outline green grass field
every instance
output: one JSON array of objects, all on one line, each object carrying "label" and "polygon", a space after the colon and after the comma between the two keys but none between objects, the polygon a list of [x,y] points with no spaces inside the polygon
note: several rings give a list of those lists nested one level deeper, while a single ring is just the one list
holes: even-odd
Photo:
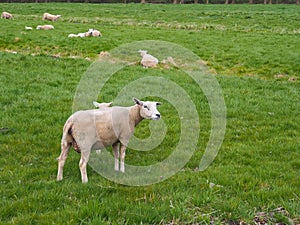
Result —
[{"label": "green grass field", "polygon": [[[111,4],[0,4],[0,10],[14,13],[14,20],[0,20],[0,102],[1,106],[0,117],[0,224],[243,224],[255,224],[254,219],[258,212],[266,213],[255,219],[268,220],[268,224],[300,224],[300,218],[300,122],[300,8],[296,5],[189,5]],[[196,105],[201,126],[199,141],[195,153],[183,169],[170,178],[159,183],[138,187],[122,185],[108,180],[95,172],[92,168],[88,167],[89,183],[82,185],[78,165],[80,155],[71,150],[65,166],[64,181],[56,182],[57,164],[63,125],[72,112],[72,105],[78,83],[83,75],[101,51],[109,51],[123,44],[145,40],[155,40],[172,42],[190,50],[206,62],[211,74],[216,77],[222,89],[227,110],[227,126],[224,141],[214,162],[203,173],[197,170],[210,134],[210,112],[206,97],[193,81],[185,77],[179,68],[167,68],[145,69],[136,63],[116,73],[106,84],[98,98],[99,101],[112,101],[127,83],[146,76],[160,76],[175,82],[185,90]],[[159,162],[171,153],[180,136],[180,118],[173,113],[174,107],[163,99],[159,99],[165,104],[160,107],[160,111],[168,128],[165,140],[153,151],[141,152],[128,149],[125,162],[134,165],[147,165]],[[62,14],[62,20],[46,23],[55,25],[55,29],[50,31],[35,30],[27,31],[23,27],[45,24],[40,18],[45,11],[55,14]],[[103,38],[67,38],[69,33],[86,32],[90,27],[102,31]],[[148,122],[143,122],[137,129],[136,135],[144,138],[149,135]],[[286,210],[275,212],[280,206]]]}]

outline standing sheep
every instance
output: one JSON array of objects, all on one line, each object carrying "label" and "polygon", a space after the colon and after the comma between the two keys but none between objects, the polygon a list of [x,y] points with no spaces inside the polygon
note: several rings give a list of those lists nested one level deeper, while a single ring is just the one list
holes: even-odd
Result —
[{"label": "standing sheep", "polygon": [[8,19],[12,19],[13,17],[13,15],[7,12],[2,12],[1,17],[1,18]]},{"label": "standing sheep", "polygon": [[[125,156],[125,151],[130,138],[134,132],[134,128],[144,119],[149,119],[156,120],[160,119],[160,114],[156,107],[161,103],[148,101],[144,102],[134,98],[136,105],[129,107],[122,107],[118,106],[101,108],[93,110],[78,111],[69,117],[64,126],[61,144],[61,153],[58,159],[58,169],[57,180],[59,181],[63,179],[63,168],[71,146],[72,144],[76,151],[81,152],[81,158],[79,164],[83,184],[84,183],[88,182],[86,167],[89,160],[91,150],[102,149],[109,146],[113,147],[115,162],[114,170],[118,171],[125,172],[125,166],[124,162]],[[120,168],[119,165],[119,158],[120,160]]]},{"label": "standing sheep", "polygon": [[62,16],[60,15],[53,15],[49,13],[44,13],[43,16],[42,20],[43,19],[44,20],[48,20],[53,22],[57,20]]}]

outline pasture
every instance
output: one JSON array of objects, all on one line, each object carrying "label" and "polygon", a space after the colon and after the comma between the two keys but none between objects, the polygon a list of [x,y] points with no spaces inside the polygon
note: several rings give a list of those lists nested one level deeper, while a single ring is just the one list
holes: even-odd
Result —
[{"label": "pasture", "polygon": [[[0,103],[1,107],[0,116],[0,224],[244,224],[251,224],[265,220],[270,224],[300,224],[300,218],[300,103],[300,9],[298,5],[167,5],[133,4],[67,4],[59,3],[37,4],[8,4],[0,3],[0,10],[11,12],[14,16],[13,20],[0,19]],[[221,86],[226,106],[226,132],[223,143],[213,163],[204,171],[199,172],[198,167],[210,134],[210,109],[206,97],[192,79],[187,77],[176,67],[143,68],[137,63],[119,71],[107,82],[96,100],[109,102],[113,100],[126,84],[146,76],[166,78],[176,83],[186,91],[196,106],[201,126],[197,148],[189,162],[172,177],[161,182],[145,186],[132,186],[115,183],[101,176],[89,167],[89,183],[82,185],[78,166],[80,155],[72,150],[66,163],[62,182],[56,182],[57,164],[56,158],[60,155],[60,143],[63,125],[72,112],[73,101],[79,81],[101,51],[109,51],[123,44],[145,40],[155,40],[171,42],[190,50],[203,60]],[[180,139],[180,119],[168,101],[151,96],[163,103],[159,110],[168,129],[164,141],[152,151],[145,152],[128,149],[125,163],[143,166],[159,162],[169,156]],[[68,34],[84,32],[93,27],[101,31],[103,37],[68,38]],[[136,137],[145,138],[149,136],[149,122],[143,122],[136,130]],[[43,12],[63,15],[57,22],[42,22]],[[36,25],[53,24],[54,30],[35,30]],[[25,30],[24,26],[32,26],[34,30]]]}]

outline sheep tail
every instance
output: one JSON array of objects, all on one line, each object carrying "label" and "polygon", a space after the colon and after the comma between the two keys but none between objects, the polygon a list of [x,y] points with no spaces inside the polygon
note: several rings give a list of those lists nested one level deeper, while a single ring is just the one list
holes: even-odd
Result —
[{"label": "sheep tail", "polygon": [[81,151],[74,137],[72,131],[73,133],[72,127],[73,129],[73,124],[72,117],[70,117],[65,124],[63,130],[62,145],[62,149],[63,147],[63,146],[67,146],[72,145],[75,151],[79,153],[81,153]]},{"label": "sheep tail", "polygon": [[59,157],[57,159],[58,161],[62,160],[66,160],[65,159],[68,153],[70,146],[71,146],[74,139],[71,133],[72,128],[73,124],[72,120],[70,117],[65,124],[63,129],[63,133],[61,141],[61,153]]},{"label": "sheep tail", "polygon": [[69,118],[65,124],[63,130],[63,134],[62,141],[68,141],[69,138],[70,140],[70,136],[71,136],[73,140],[72,133],[72,127],[73,125],[72,118]]}]

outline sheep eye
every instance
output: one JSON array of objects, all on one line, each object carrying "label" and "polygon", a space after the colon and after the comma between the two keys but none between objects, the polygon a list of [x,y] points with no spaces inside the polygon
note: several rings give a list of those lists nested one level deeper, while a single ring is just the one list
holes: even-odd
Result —
[{"label": "sheep eye", "polygon": [[149,110],[150,110],[148,106],[144,105],[144,108],[148,109]]}]

